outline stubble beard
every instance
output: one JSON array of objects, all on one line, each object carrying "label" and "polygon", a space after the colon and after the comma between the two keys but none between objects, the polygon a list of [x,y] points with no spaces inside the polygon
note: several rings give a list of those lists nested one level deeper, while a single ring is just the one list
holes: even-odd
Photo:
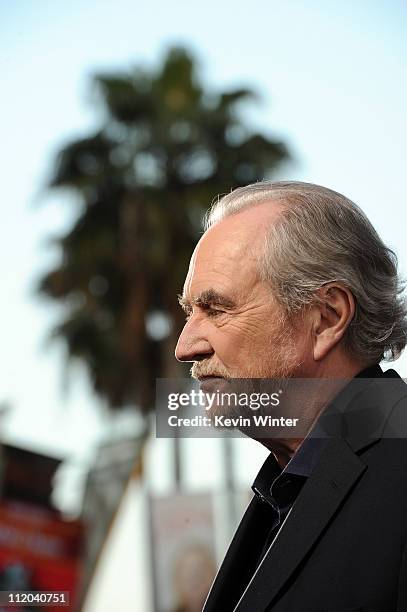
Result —
[{"label": "stubble beard", "polygon": [[[290,380],[294,378],[300,373],[302,362],[298,360],[294,330],[285,317],[281,317],[272,333],[269,334],[269,340],[258,355],[251,356],[251,365],[240,372],[232,375],[221,363],[216,367],[208,361],[196,362],[191,369],[191,377],[198,378],[215,374],[223,379],[219,385],[210,388],[210,393],[229,394],[233,393],[246,395],[264,393],[268,394],[279,393],[283,396],[287,391]],[[249,404],[230,404],[214,402],[210,409],[206,411],[206,415],[212,418],[219,416],[228,418],[247,417],[251,418],[254,413]],[[284,416],[284,401],[279,407],[262,406],[256,410],[255,414],[260,415]]]}]

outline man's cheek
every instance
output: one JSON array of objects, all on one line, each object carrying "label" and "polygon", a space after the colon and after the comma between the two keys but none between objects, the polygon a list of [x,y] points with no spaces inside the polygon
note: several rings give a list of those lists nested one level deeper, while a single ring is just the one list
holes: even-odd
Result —
[{"label": "man's cheek", "polygon": [[218,341],[214,348],[218,360],[228,371],[232,377],[239,377],[240,375],[239,371],[237,371],[241,365],[242,357],[242,349],[245,353],[246,339],[240,336],[236,336],[233,334],[218,336]]},{"label": "man's cheek", "polygon": [[247,343],[264,336],[265,326],[265,319],[261,320],[259,317],[247,318],[249,317],[239,320],[230,320],[227,326],[222,329],[222,333],[227,333],[231,338],[235,338],[235,344]]}]

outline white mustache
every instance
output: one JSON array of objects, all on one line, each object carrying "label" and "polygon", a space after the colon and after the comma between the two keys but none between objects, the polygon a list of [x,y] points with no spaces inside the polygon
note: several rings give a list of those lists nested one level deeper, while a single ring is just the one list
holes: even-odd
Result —
[{"label": "white mustache", "polygon": [[192,377],[199,380],[205,377],[211,377],[230,378],[229,373],[225,370],[220,372],[209,368],[206,366],[199,366],[198,364],[194,364],[190,371]]}]

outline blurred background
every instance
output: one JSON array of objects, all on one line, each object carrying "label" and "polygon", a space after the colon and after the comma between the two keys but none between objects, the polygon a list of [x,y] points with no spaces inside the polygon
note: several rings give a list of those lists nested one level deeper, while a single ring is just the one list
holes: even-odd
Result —
[{"label": "blurred background", "polygon": [[[148,5],[133,0],[50,2],[0,0],[1,123],[2,213],[0,223],[0,590],[26,589],[71,591],[71,609],[100,612],[117,609],[139,612],[194,612],[201,609],[202,600],[249,497],[250,485],[267,452],[251,440],[156,440],[154,433],[155,378],[185,376],[187,371],[174,361],[173,351],[184,316],[176,303],[205,211],[217,195],[262,178],[307,180],[338,190],[358,203],[399,258],[401,274],[407,273],[405,170],[407,130],[407,6],[402,0],[356,3],[349,0],[231,3],[151,0]],[[407,377],[407,358],[403,355],[394,366]]]}]

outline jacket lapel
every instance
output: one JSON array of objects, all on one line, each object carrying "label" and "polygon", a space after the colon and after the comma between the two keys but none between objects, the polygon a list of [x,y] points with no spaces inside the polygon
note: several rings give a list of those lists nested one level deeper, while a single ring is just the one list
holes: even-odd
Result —
[{"label": "jacket lapel", "polygon": [[[316,466],[300,493],[282,528],[270,547],[261,563],[252,577],[244,574],[247,547],[253,538],[252,528],[263,509],[261,503],[255,498],[251,501],[233,539],[204,606],[203,612],[215,612],[232,609],[236,612],[264,612],[271,604],[292,574],[313,546],[344,500],[350,495],[353,488],[367,468],[356,453],[378,441],[387,427],[392,408],[407,392],[407,387],[396,373],[391,370],[384,374],[380,371],[374,384],[359,388],[359,382],[349,395],[342,396],[321,419],[322,437],[328,436]],[[247,585],[242,595],[238,590]],[[342,412],[341,403],[347,408]]]},{"label": "jacket lapel", "polygon": [[271,605],[276,596],[317,540],[341,504],[351,493],[352,489],[367,468],[356,453],[378,441],[390,427],[392,410],[399,400],[407,395],[407,387],[394,370],[390,370],[383,374],[380,369],[375,380],[355,380],[347,388],[345,393],[339,396],[319,422],[323,435],[328,437],[315,468],[298,497],[281,530],[270,547],[235,608],[233,612],[262,612]]},{"label": "jacket lapel", "polygon": [[237,529],[221,566],[215,578],[207,599],[203,608],[203,612],[219,612],[219,610],[229,610],[236,605],[242,593],[244,585],[248,584],[251,577],[250,570],[242,561],[248,554],[248,547],[252,546],[256,546],[256,534],[253,529],[258,521],[262,522],[262,513],[267,511],[265,505],[258,501],[254,496],[247,508],[245,513]]},{"label": "jacket lapel", "polygon": [[366,467],[345,441],[339,438],[330,438],[321,453],[320,461],[299,495],[277,538],[275,539],[235,608],[235,612],[261,612],[269,606],[287,580],[309,551],[338,508],[362,474]]}]

